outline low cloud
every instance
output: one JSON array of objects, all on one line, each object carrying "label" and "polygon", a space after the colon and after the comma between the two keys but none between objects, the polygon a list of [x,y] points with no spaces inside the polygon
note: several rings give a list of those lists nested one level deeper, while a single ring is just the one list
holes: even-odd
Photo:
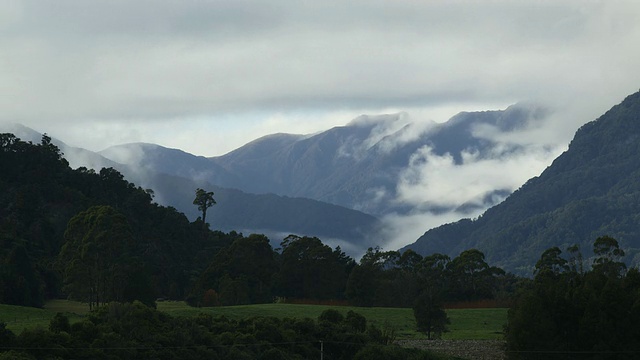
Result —
[{"label": "low cloud", "polygon": [[398,195],[397,202],[404,204],[409,204],[418,208],[456,208],[471,201],[479,202],[489,193],[495,190],[515,190],[530,178],[539,174],[559,153],[559,149],[554,148],[550,149],[529,147],[520,149],[515,153],[502,151],[502,146],[498,146],[493,150],[495,157],[485,157],[476,152],[462,151],[462,164],[456,164],[452,155],[446,154],[441,156],[434,154],[430,147],[425,146],[412,155],[408,168],[401,174],[397,189]]},{"label": "low cloud", "polygon": [[492,141],[493,146],[482,154],[476,149],[467,149],[461,152],[461,162],[456,162],[453,155],[449,153],[437,155],[432,147],[425,145],[412,154],[407,167],[399,176],[394,204],[412,209],[409,214],[389,214],[383,218],[388,242],[384,247],[391,248],[398,248],[413,242],[426,231],[434,227],[464,218],[475,218],[492,206],[504,200],[505,196],[520,187],[529,179],[540,174],[566,147],[568,140],[544,137],[550,122],[556,119],[557,114],[550,114],[547,118],[526,122],[526,127],[506,131],[494,126],[482,126],[474,129],[474,136]]},{"label": "low cloud", "polygon": [[418,212],[407,215],[389,214],[382,219],[382,234],[386,240],[383,244],[379,244],[384,250],[397,250],[409,244],[414,242],[428,230],[443,224],[454,222],[465,217],[475,217],[481,214],[480,210],[473,214],[464,213],[458,213],[454,211],[444,213]]}]

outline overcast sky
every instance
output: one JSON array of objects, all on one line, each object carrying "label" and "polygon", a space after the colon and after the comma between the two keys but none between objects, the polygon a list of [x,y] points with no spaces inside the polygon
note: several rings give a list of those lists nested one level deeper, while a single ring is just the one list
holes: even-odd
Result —
[{"label": "overcast sky", "polygon": [[552,131],[568,141],[579,125],[593,119],[640,87],[640,1],[631,1],[347,1],[244,1],[148,0],[36,1],[4,0],[0,4],[0,120],[18,122],[77,146],[95,150],[126,142],[151,142],[205,156],[221,155],[257,137],[274,132],[309,133],[348,123],[356,115],[407,111],[413,120],[445,121],[457,111],[499,109],[520,101],[535,101],[563,108],[565,117],[554,122]]}]

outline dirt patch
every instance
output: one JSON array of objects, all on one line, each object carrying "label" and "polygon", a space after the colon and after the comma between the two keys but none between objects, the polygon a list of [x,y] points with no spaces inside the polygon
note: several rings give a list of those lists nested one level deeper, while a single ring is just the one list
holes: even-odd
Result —
[{"label": "dirt patch", "polygon": [[505,345],[504,341],[494,340],[398,340],[397,343],[402,347],[423,349],[446,354],[470,360],[503,360],[507,358],[504,351]]}]

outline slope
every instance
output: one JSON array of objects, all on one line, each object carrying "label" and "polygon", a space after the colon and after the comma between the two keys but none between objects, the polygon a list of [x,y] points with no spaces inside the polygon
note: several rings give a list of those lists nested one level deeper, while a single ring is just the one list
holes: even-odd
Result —
[{"label": "slope", "polygon": [[577,131],[567,151],[558,157],[540,176],[531,179],[500,204],[487,210],[481,217],[475,220],[466,219],[430,230],[405,249],[412,249],[422,254],[443,253],[453,256],[466,249],[476,248],[484,252],[489,263],[529,276],[540,254],[549,247],[558,246],[562,249],[577,243],[586,257],[591,253],[591,245],[596,237],[607,234],[616,238],[627,253],[627,264],[638,264],[640,260],[640,172],[640,92],[631,95],[596,120],[586,124]]},{"label": "slope", "polygon": [[[549,112],[538,106],[519,104],[500,111],[462,112],[443,124],[432,123],[420,124],[413,122],[406,113],[371,116],[361,116],[348,124],[306,137],[281,134],[258,139],[230,153],[211,160],[239,179],[235,187],[254,193],[270,192],[282,195],[306,197],[336,204],[377,215],[382,215],[394,212],[409,212],[411,208],[397,202],[397,187],[400,177],[409,165],[413,155],[426,146],[432,149],[434,155],[450,154],[459,165],[462,161],[463,152],[477,153],[480,158],[492,156],[497,143],[490,138],[479,136],[476,131],[480,127],[491,127],[497,133],[505,133],[526,127],[530,122],[543,120]],[[508,152],[521,150],[515,147],[502,150]],[[506,189],[493,189],[501,193]],[[229,184],[217,183],[225,186]]]}]

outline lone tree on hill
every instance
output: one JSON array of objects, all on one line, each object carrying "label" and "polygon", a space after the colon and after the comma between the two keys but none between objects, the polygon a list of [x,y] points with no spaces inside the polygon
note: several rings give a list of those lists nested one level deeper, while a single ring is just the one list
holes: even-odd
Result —
[{"label": "lone tree on hill", "polygon": [[195,199],[193,200],[193,204],[198,206],[198,210],[202,211],[202,218],[203,226],[207,227],[206,226],[206,217],[207,209],[217,203],[213,198],[214,192],[208,192],[200,188],[197,188],[195,194]]}]

